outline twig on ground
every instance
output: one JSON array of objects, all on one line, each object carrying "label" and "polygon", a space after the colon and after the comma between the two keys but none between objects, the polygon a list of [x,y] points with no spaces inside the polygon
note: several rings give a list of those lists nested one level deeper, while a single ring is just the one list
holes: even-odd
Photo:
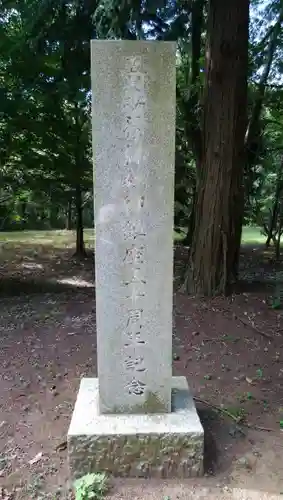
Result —
[{"label": "twig on ground", "polygon": [[216,338],[205,337],[207,338],[202,339],[202,342],[218,342],[225,343],[223,339],[215,337]]},{"label": "twig on ground", "polygon": [[230,418],[236,422],[234,423],[240,423],[240,422],[242,419],[242,417],[237,417],[224,408],[214,405],[214,404],[202,399],[195,397],[194,398],[195,401],[210,407],[217,411],[218,412],[226,415]]},{"label": "twig on ground", "polygon": [[234,317],[239,320],[242,324],[251,329],[262,336],[270,340],[274,340],[274,339],[273,335],[267,333],[262,331],[255,326],[248,322],[247,322],[243,319],[238,316],[235,315]]},{"label": "twig on ground", "polygon": [[242,416],[237,417],[224,408],[222,408],[211,403],[205,400],[201,399],[197,397],[194,397],[195,402],[198,402],[212,408],[213,409],[219,413],[220,413],[227,416],[233,420],[236,424],[241,425],[248,428],[261,431],[270,432],[276,432],[276,429],[260,426],[246,422],[244,421]]},{"label": "twig on ground", "polygon": [[[248,328],[249,328],[258,334],[268,339],[269,340],[274,340],[274,336],[265,332],[264,332],[249,322],[246,322],[245,320],[233,313],[232,319],[239,320],[242,324]],[[231,314],[229,310],[224,309],[223,312],[228,313],[231,318]]]}]

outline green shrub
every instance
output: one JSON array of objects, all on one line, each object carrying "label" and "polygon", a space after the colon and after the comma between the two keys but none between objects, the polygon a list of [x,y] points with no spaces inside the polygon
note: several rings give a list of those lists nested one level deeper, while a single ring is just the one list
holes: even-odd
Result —
[{"label": "green shrub", "polygon": [[108,483],[106,474],[102,473],[90,473],[75,481],[74,485],[75,493],[75,500],[101,500],[106,492],[108,488]]}]

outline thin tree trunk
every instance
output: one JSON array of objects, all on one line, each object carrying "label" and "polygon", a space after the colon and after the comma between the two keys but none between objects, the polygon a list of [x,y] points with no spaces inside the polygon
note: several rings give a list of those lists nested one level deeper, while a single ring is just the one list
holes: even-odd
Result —
[{"label": "thin tree trunk", "polygon": [[[277,222],[279,217],[279,221],[281,225],[281,220],[283,188],[283,158],[282,158],[279,171],[277,177],[276,189],[275,193],[271,219],[270,223],[269,230],[266,242],[266,248],[270,247],[270,241],[273,240],[276,248],[277,248],[276,233]],[[279,251],[280,249],[280,242],[279,244]],[[280,236],[279,232],[277,236]]]},{"label": "thin tree trunk", "polygon": [[191,142],[196,164],[196,184],[194,187],[192,207],[191,213],[188,225],[187,235],[183,242],[186,246],[190,246],[192,241],[194,230],[196,203],[196,194],[198,183],[198,177],[201,166],[202,141],[200,125],[199,100],[199,83],[201,48],[201,38],[203,23],[204,0],[195,0],[192,5],[191,18],[192,29],[191,42],[192,51],[191,58],[191,68],[190,89],[190,93],[188,101],[186,105],[185,115],[186,131],[187,136],[191,138]]},{"label": "thin tree trunk", "polygon": [[276,260],[280,260],[281,240],[283,224],[283,200],[282,191],[281,189],[280,195],[278,213],[279,222],[278,225],[278,235],[276,243]]},{"label": "thin tree trunk", "polygon": [[274,234],[274,229],[276,230],[277,221],[278,217],[279,194],[279,192],[280,191],[276,192],[272,213],[268,230],[268,233],[265,245],[265,246],[267,250],[270,246],[271,240],[276,244],[276,237]]},{"label": "thin tree trunk", "polygon": [[51,204],[50,208],[49,219],[49,224],[51,229],[56,229],[58,226],[58,222],[59,208],[57,204],[54,201],[50,200],[50,204]]},{"label": "thin tree trunk", "polygon": [[204,0],[194,0],[192,7],[192,34],[191,38],[192,44],[191,69],[190,88],[190,94],[186,109],[186,124],[188,128],[188,133],[191,137],[192,141],[192,146],[196,162],[197,168],[200,167],[201,156],[202,152],[202,141],[200,125],[199,104],[199,83],[198,81],[200,73],[201,41],[203,22]]},{"label": "thin tree trunk", "polygon": [[22,220],[25,220],[26,219],[27,211],[27,203],[26,201],[22,201],[21,204],[21,216]]},{"label": "thin tree trunk", "polygon": [[196,207],[195,227],[190,255],[190,265],[186,284],[189,292],[200,295],[226,294],[236,271],[239,253],[243,207],[243,186],[244,140],[246,127],[248,48],[249,2],[245,0],[210,0],[208,20],[208,33],[206,79],[206,85],[204,99],[204,116],[202,166],[200,170]]},{"label": "thin tree trunk", "polygon": [[[276,243],[276,260],[279,260],[280,258],[281,239],[281,238],[283,222],[282,206],[280,208],[279,222],[278,231],[278,235]],[[282,201],[281,204],[282,205]]]},{"label": "thin tree trunk", "polygon": [[71,197],[68,201],[66,217],[66,230],[71,230],[72,226],[72,199]]},{"label": "thin tree trunk", "polygon": [[83,225],[83,211],[82,198],[81,185],[78,183],[76,186],[75,194],[76,214],[76,250],[75,254],[76,256],[81,258],[86,257],[86,253],[84,244]]},{"label": "thin tree trunk", "polygon": [[267,50],[266,63],[264,70],[262,73],[258,86],[257,95],[253,108],[251,117],[249,121],[245,137],[246,151],[246,168],[249,180],[246,190],[248,195],[251,189],[253,181],[252,169],[256,162],[258,156],[260,135],[261,134],[260,125],[260,118],[262,110],[266,88],[272,64],[283,19],[283,3],[282,5],[277,20],[274,26],[268,31],[268,35],[270,38]]},{"label": "thin tree trunk", "polygon": [[196,182],[193,187],[192,205],[191,212],[189,220],[187,232],[186,236],[183,241],[183,245],[190,247],[191,245],[194,232],[195,217],[196,203],[196,198],[197,200],[196,193],[197,195],[196,188]]},{"label": "thin tree trunk", "polygon": [[82,124],[80,118],[80,111],[79,106],[77,101],[74,102],[75,119],[75,123],[76,141],[74,145],[75,169],[76,180],[75,189],[75,197],[76,219],[76,250],[75,255],[80,258],[86,257],[85,245],[84,245],[83,222],[83,209],[82,188],[81,181],[83,177],[84,167],[84,156],[82,148]]}]

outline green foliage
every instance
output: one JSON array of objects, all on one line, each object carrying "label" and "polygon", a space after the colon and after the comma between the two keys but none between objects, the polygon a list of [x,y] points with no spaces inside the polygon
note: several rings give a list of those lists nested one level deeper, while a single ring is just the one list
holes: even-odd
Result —
[{"label": "green foliage", "polygon": [[75,481],[74,485],[75,493],[75,500],[101,500],[104,496],[108,488],[107,476],[103,473],[90,473]]},{"label": "green foliage", "polygon": [[[77,192],[81,193],[80,205],[89,205],[93,182],[91,153],[89,41],[92,30],[91,10],[86,18],[81,3],[75,2],[71,5],[64,2],[44,2],[33,0],[26,0],[26,2],[5,2],[0,27],[3,36],[0,40],[2,57],[0,68],[0,76],[3,86],[4,112],[1,116],[0,127],[0,166],[1,186],[4,191],[11,193],[10,202],[0,203],[0,228],[6,229],[22,227],[33,228],[64,227],[69,206],[78,207]],[[88,216],[88,225],[92,224],[92,216]],[[24,202],[22,193],[28,193]]]},{"label": "green foliage", "polygon": [[161,40],[177,40],[187,29],[186,24],[188,20],[185,3],[170,0],[100,0],[94,14],[94,21],[98,37],[103,38],[120,38],[133,40],[136,39],[144,39],[150,37]]},{"label": "green foliage", "polygon": [[[64,227],[71,209],[72,225],[79,205],[84,206],[84,224],[92,225],[92,188],[90,74],[89,42],[91,38],[108,38],[176,40],[178,44],[177,71],[176,171],[175,178],[175,225],[178,230],[189,225],[198,183],[199,167],[201,163],[201,138],[203,123],[203,97],[206,87],[205,56],[208,1],[156,0],[3,0],[0,9],[0,96],[1,100],[0,133],[0,229]],[[281,181],[283,144],[283,113],[282,60],[283,34],[281,25],[282,5],[281,0],[251,0],[249,87],[249,117],[251,118],[261,90],[261,77],[265,71],[270,53],[270,44],[277,24],[275,45],[267,79],[264,83],[263,101],[249,149],[252,158],[246,168],[245,177],[246,189],[245,222],[260,225],[264,234],[269,233],[274,206],[276,214],[272,235],[278,239],[281,229],[281,208],[277,203],[278,185]]]}]

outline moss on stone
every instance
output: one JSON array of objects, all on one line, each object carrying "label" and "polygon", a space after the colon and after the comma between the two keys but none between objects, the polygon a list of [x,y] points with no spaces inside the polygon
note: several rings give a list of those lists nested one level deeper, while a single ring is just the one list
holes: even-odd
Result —
[{"label": "moss on stone", "polygon": [[168,413],[167,407],[154,392],[148,391],[146,400],[142,403],[136,404],[135,406],[131,406],[127,407],[128,406],[115,407],[113,413],[118,414],[149,414]]}]

